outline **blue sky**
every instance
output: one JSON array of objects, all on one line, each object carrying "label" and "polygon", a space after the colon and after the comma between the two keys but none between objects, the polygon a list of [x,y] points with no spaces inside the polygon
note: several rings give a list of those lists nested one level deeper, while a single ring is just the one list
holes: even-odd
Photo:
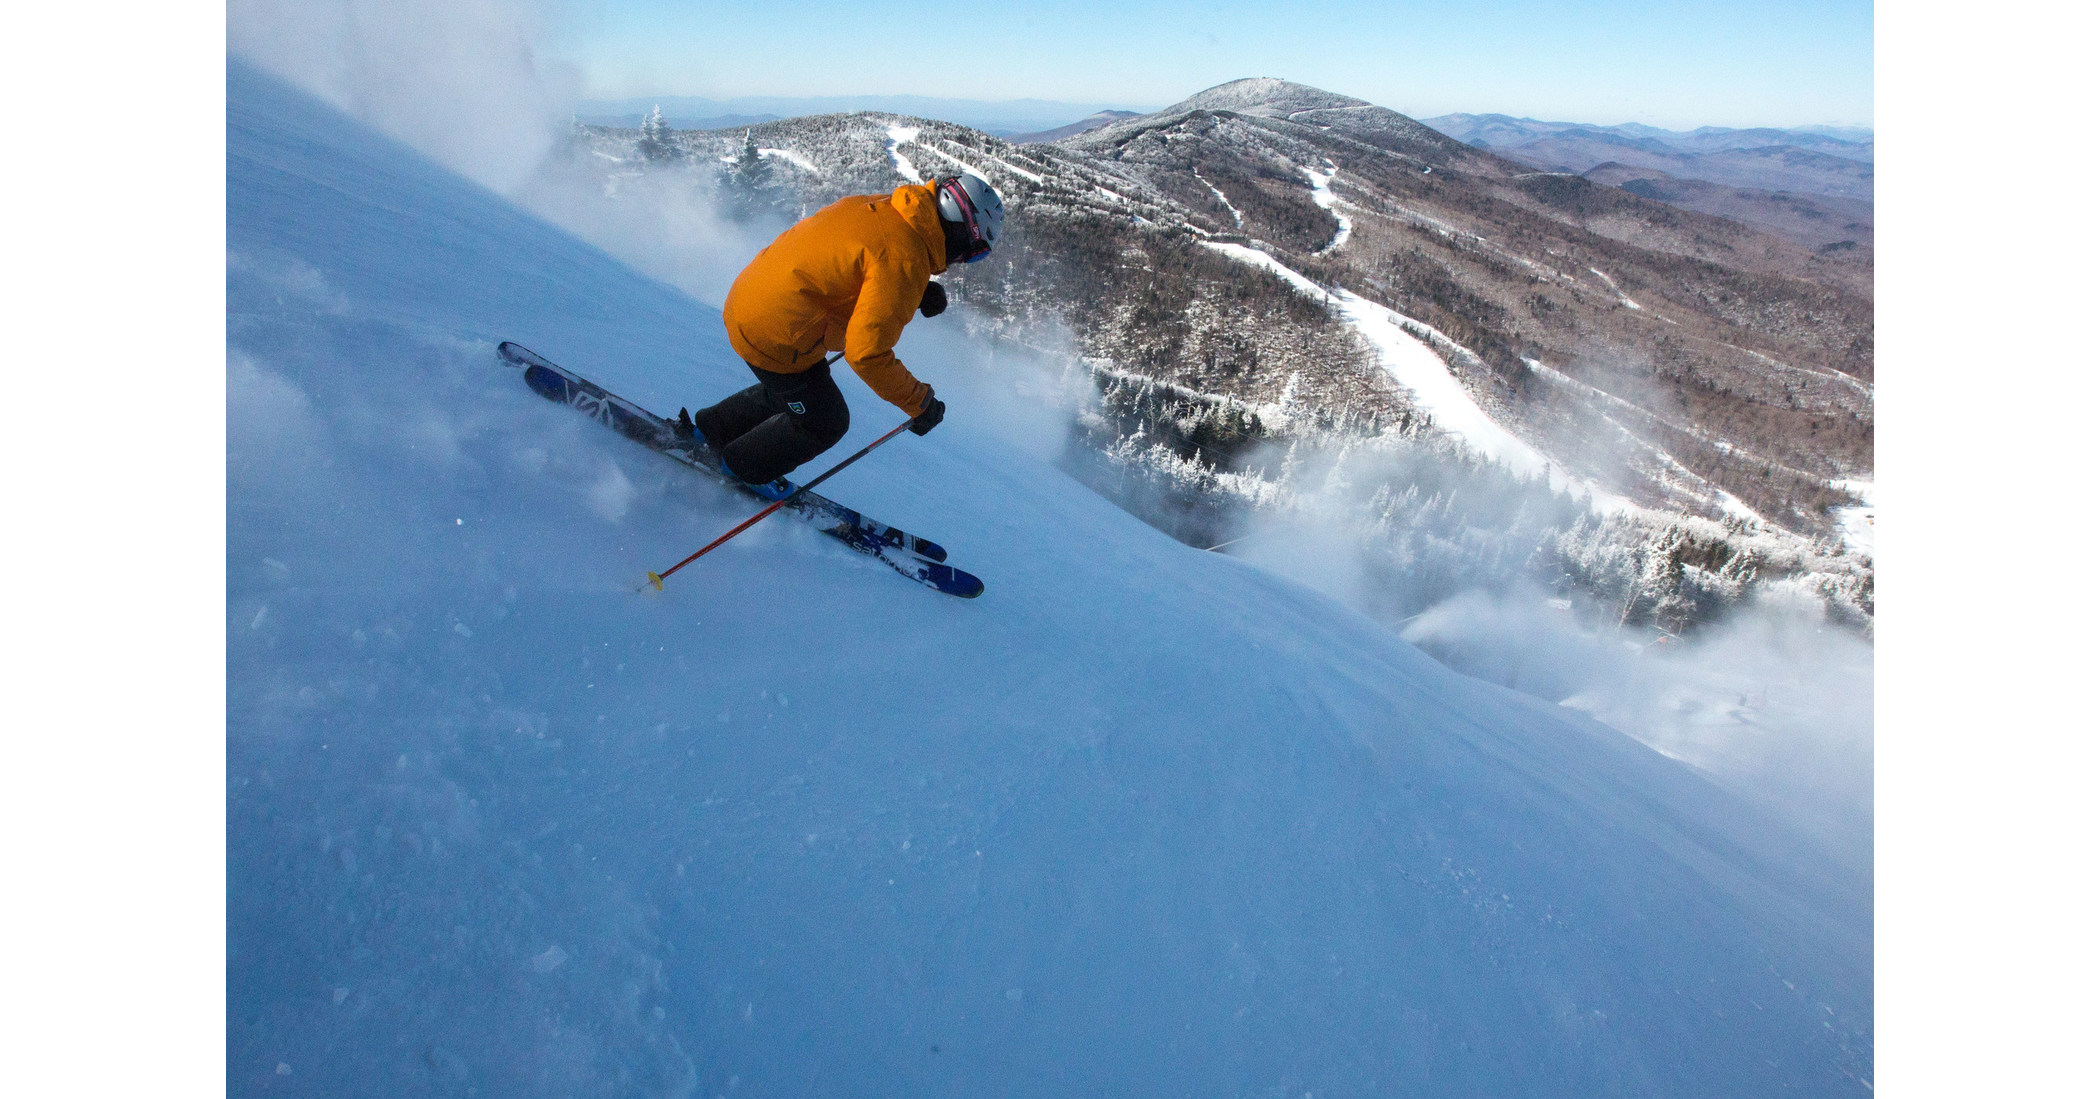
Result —
[{"label": "blue sky", "polygon": [[825,0],[758,5],[658,0],[597,0],[560,16],[550,46],[580,68],[593,97],[881,94],[920,94],[975,99],[1036,98],[1160,107],[1204,88],[1243,76],[1276,76],[1352,95],[1419,117],[1461,110],[1606,123],[1633,121],[1666,126],[1721,125],[1872,124],[1873,11],[1865,0],[1563,3],[1511,0],[1323,4],[1063,0],[1017,5]]}]

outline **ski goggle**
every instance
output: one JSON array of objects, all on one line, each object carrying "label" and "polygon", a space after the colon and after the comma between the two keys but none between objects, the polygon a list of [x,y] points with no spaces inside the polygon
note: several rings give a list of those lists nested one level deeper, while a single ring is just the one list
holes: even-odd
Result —
[{"label": "ski goggle", "polygon": [[991,244],[985,238],[976,220],[974,205],[962,188],[959,180],[951,177],[940,182],[940,191],[951,198],[961,214],[970,242],[963,256],[951,258],[951,262],[973,263],[985,257],[991,251]]}]

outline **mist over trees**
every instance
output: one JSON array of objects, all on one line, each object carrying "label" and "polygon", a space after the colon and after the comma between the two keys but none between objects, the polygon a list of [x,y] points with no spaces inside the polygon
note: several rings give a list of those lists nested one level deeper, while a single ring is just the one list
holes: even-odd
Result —
[{"label": "mist over trees", "polygon": [[[1692,630],[1778,584],[1812,595],[1837,622],[1871,632],[1872,562],[1839,541],[1835,510],[1860,504],[1848,484],[1872,478],[1872,302],[1855,266],[1833,266],[1786,241],[1578,178],[1546,177],[1348,99],[1270,81],[1047,144],[1017,145],[949,123],[868,113],[788,119],[714,132],[624,131],[645,168],[688,172],[731,220],[789,219],[843,195],[890,190],[907,164],[922,178],[970,165],[1008,196],[1007,232],[993,258],[942,276],[982,336],[1025,342],[1044,329],[1064,331],[1094,376],[1095,400],[1074,411],[1075,469],[1104,492],[1189,544],[1216,545],[1262,513],[1319,504],[1361,537],[1366,568],[1383,576],[1397,618],[1473,583],[1536,582],[1599,621]],[[1394,310],[1488,414],[1571,476],[1636,505],[1617,512],[1581,502],[1571,485],[1528,484],[1447,435],[1331,303],[1206,245],[1254,246],[1314,283]],[[1382,455],[1377,489],[1345,498],[1301,480],[1307,464],[1333,454]],[[1336,209],[1315,202],[1306,166],[1318,169]],[[1345,247],[1334,248],[1340,210],[1353,225]],[[600,147],[624,132],[592,128]]]},{"label": "mist over trees", "polygon": [[673,160],[681,156],[681,150],[670,138],[660,106],[654,108],[640,126],[637,151],[645,161],[662,162]]}]

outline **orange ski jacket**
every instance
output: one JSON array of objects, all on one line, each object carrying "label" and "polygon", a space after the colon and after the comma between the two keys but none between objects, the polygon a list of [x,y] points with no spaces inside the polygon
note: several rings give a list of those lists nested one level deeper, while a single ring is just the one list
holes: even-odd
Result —
[{"label": "orange ski jacket", "polygon": [[931,276],[946,270],[946,249],[931,185],[905,185],[888,195],[851,195],[801,220],[758,254],[735,280],[723,305],[723,318],[732,347],[752,366],[779,373],[801,373],[818,364],[828,352],[838,352],[875,393],[915,418],[925,409],[932,388],[914,377],[894,354],[894,346],[919,305]]}]

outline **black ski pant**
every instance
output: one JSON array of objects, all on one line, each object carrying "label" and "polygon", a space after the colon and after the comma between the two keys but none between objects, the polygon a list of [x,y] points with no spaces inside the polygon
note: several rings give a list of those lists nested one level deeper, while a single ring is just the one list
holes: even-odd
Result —
[{"label": "black ski pant", "polygon": [[759,382],[694,415],[697,432],[721,455],[733,474],[749,483],[764,483],[779,478],[835,445],[849,430],[849,409],[830,372],[830,363],[821,363],[802,373],[786,374],[751,367]]}]

